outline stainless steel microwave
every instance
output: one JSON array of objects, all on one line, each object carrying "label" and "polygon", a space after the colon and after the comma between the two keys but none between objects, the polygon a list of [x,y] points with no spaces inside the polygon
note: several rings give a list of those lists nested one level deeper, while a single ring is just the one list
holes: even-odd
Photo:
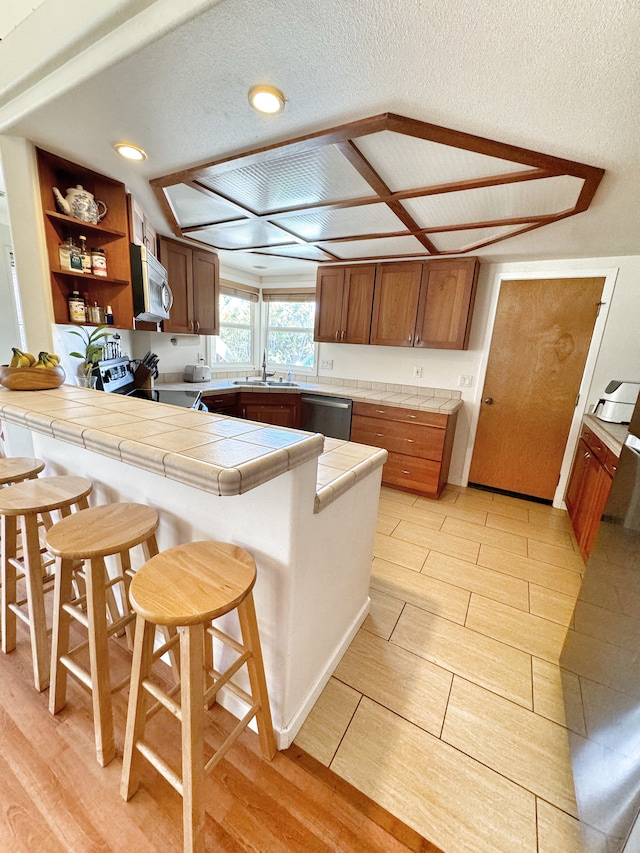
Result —
[{"label": "stainless steel microwave", "polygon": [[133,293],[134,315],[136,319],[158,323],[169,318],[173,300],[173,296],[168,283],[167,271],[153,255],[145,247],[131,243],[130,252]]}]

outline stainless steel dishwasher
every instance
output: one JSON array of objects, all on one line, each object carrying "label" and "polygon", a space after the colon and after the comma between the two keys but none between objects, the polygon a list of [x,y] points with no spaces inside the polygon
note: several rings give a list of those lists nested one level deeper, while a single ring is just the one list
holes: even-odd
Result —
[{"label": "stainless steel dishwasher", "polygon": [[328,437],[349,440],[351,432],[352,400],[345,398],[308,394],[301,394],[301,429],[313,432],[318,432]]}]

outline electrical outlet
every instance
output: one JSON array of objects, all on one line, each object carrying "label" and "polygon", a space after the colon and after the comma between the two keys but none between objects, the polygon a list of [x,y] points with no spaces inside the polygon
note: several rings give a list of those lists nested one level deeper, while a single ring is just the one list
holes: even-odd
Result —
[{"label": "electrical outlet", "polygon": [[331,359],[321,359],[320,362],[320,368],[323,369],[328,370],[332,370],[333,368],[333,360]]},{"label": "electrical outlet", "polygon": [[473,375],[460,375],[458,381],[458,387],[465,387],[469,388],[472,387],[473,379]]},{"label": "electrical outlet", "polygon": [[417,379],[422,378],[422,367],[420,366],[414,366],[413,371],[413,378]]}]

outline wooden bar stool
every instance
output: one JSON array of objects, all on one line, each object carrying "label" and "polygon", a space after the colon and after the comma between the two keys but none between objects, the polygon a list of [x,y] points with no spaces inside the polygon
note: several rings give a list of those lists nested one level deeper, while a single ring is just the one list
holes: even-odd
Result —
[{"label": "wooden bar stool", "polygon": [[[56,559],[49,709],[52,714],[57,713],[66,705],[67,671],[77,678],[92,694],[96,755],[101,766],[105,766],[115,757],[115,747],[111,695],[129,682],[129,676],[116,685],[111,685],[108,638],[120,632],[133,621],[135,614],[130,610],[128,594],[132,574],[130,550],[141,544],[146,561],[158,553],[155,533],[159,523],[158,512],[149,506],[133,503],[116,503],[83,510],[55,524],[47,533],[47,547]],[[74,600],[72,588],[73,569],[79,560],[85,564],[81,572],[86,584],[86,595]],[[69,649],[70,618],[83,625],[87,632],[87,640]],[[89,647],[89,671],[85,669],[73,656]],[[117,575],[110,578],[104,558],[117,556]],[[117,609],[112,591],[118,585],[120,590],[121,610]]]},{"label": "wooden bar stool", "polygon": [[35,479],[40,472],[45,468],[45,462],[37,458],[27,457],[2,457],[0,460],[0,486],[5,486],[17,483],[27,479]]},{"label": "wooden bar stool", "polygon": [[[2,595],[2,652],[7,653],[13,650],[16,644],[16,615],[29,626],[35,686],[41,692],[49,685],[50,656],[48,650],[44,594],[52,588],[53,576],[48,570],[54,562],[40,545],[39,526],[44,517],[46,527],[50,522],[50,512],[57,510],[64,517],[71,513],[72,508],[83,509],[88,506],[87,497],[93,488],[90,480],[74,476],[58,476],[26,480],[0,489],[0,507],[2,552],[1,573]],[[17,600],[17,580],[25,578],[26,599]],[[17,559],[18,519],[22,538],[22,560]]]},{"label": "wooden bar stool", "polygon": [[[205,850],[204,777],[217,764],[254,716],[257,720],[262,755],[270,761],[276,751],[252,591],[257,576],[254,559],[240,547],[221,542],[201,541],[178,546],[161,553],[142,566],[133,579],[130,590],[131,604],[137,616],[121,785],[121,795],[126,801],[138,790],[142,755],[164,776],[183,797],[184,850],[195,853]],[[218,691],[224,684],[249,707],[245,715],[209,760],[205,761],[204,734],[204,712],[213,702]],[[144,738],[146,720],[159,709],[161,704],[182,722],[182,774],[178,776]],[[179,639],[181,668],[180,703],[167,693],[151,678],[152,663]],[[213,669],[212,640],[214,636],[239,655],[223,673]],[[212,625],[212,620],[235,609],[238,614],[242,638],[241,644]],[[178,634],[153,653],[156,626],[176,627]],[[246,663],[251,693],[247,693],[229,679]],[[146,711],[147,693],[160,703]]]}]

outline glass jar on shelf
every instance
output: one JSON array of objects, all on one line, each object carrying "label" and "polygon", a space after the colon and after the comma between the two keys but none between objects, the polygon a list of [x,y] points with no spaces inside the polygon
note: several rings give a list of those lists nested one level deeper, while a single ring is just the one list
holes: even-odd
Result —
[{"label": "glass jar on shelf", "polygon": [[106,254],[104,250],[100,248],[92,248],[91,253],[91,262],[92,272],[94,275],[106,277],[108,275],[107,270]]}]

